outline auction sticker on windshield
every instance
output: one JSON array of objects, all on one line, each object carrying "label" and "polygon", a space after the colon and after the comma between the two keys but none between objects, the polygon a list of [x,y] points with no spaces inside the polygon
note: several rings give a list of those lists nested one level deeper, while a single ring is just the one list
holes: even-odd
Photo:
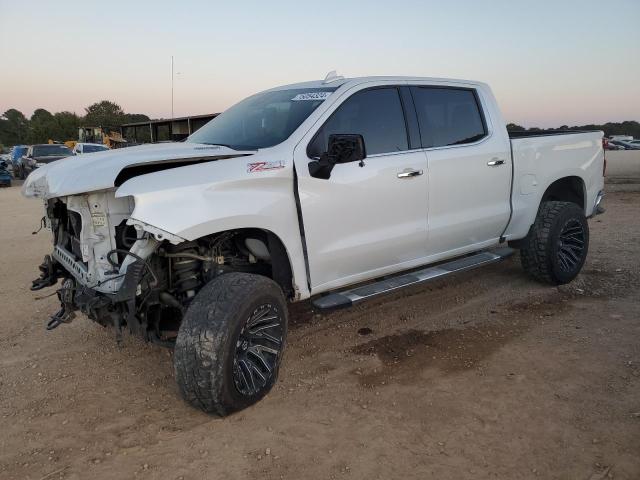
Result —
[{"label": "auction sticker on windshield", "polygon": [[298,94],[292,98],[292,101],[312,101],[325,100],[332,92],[322,91],[320,92],[310,92]]}]

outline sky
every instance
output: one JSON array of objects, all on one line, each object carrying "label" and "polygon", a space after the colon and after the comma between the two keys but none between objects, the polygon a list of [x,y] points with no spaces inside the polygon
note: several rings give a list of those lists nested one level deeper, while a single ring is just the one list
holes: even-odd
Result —
[{"label": "sky", "polygon": [[37,108],[83,114],[85,107],[104,98],[116,102],[128,113],[144,113],[155,119],[171,116],[171,59],[174,55],[174,116],[181,116],[220,112],[250,94],[278,85],[323,78],[332,69],[347,77],[375,75],[407,75],[461,78],[489,82],[508,122],[543,127],[640,119],[640,0],[489,0],[301,1],[152,1],[0,0],[0,113],[14,107],[29,116]]}]

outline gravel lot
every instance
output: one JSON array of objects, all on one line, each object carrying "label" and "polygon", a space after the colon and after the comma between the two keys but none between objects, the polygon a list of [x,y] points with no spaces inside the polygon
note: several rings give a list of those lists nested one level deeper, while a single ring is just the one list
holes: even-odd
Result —
[{"label": "gravel lot", "polygon": [[640,191],[611,192],[606,199],[607,213],[590,222],[592,235],[590,255],[582,274],[572,284],[558,288],[540,286],[522,273],[517,255],[505,262],[325,316],[313,315],[306,304],[294,306],[287,353],[278,384],[264,402],[226,419],[211,418],[183,404],[174,383],[171,352],[126,336],[123,347],[117,348],[113,332],[80,317],[50,333],[43,327],[58,305],[51,288],[33,294],[28,288],[43,255],[51,250],[47,231],[32,237],[41,215],[40,203],[20,198],[18,186],[1,190],[0,315],[0,479],[80,479],[121,478],[162,479],[309,478],[338,479],[497,479],[639,479],[640,470]]}]

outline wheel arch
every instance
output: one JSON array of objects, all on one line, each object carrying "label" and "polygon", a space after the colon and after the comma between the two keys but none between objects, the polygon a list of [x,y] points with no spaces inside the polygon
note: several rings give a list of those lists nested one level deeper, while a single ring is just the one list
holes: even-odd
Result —
[{"label": "wheel arch", "polygon": [[291,255],[282,239],[274,232],[268,229],[243,227],[216,232],[191,240],[196,241],[210,237],[214,237],[233,232],[245,238],[255,238],[263,242],[267,247],[269,254],[269,262],[271,266],[271,275],[266,276],[275,281],[281,288],[288,299],[296,299],[299,295],[299,291],[294,280],[293,265],[291,261]]},{"label": "wheel arch", "polygon": [[559,201],[570,202],[576,204],[586,213],[587,197],[588,193],[584,179],[577,175],[568,175],[556,179],[549,184],[540,198],[538,202],[533,204],[529,210],[527,216],[531,220],[527,224],[528,228],[524,237],[509,240],[509,245],[513,248],[520,248],[527,240],[530,236],[533,228],[536,217],[545,202],[552,201]]},{"label": "wheel arch", "polygon": [[584,181],[580,176],[573,175],[563,177],[555,180],[547,187],[540,200],[538,208],[546,201],[563,201],[575,203],[584,210],[587,202],[587,189]]}]

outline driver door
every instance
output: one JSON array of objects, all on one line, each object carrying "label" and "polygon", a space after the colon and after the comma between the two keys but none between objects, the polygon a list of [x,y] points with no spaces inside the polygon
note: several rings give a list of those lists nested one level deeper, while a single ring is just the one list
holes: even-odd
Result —
[{"label": "driver door", "polygon": [[[295,164],[298,177],[298,190],[308,257],[310,280],[313,294],[416,266],[427,253],[427,182],[428,176],[426,155],[408,134],[400,87],[393,85],[386,85],[373,88],[360,89],[325,113],[320,122],[321,127],[308,133],[297,146],[294,153]],[[314,178],[309,172],[308,164],[327,150],[328,137],[332,134],[359,134],[363,136],[367,155],[364,161],[336,164],[328,179]]]}]

